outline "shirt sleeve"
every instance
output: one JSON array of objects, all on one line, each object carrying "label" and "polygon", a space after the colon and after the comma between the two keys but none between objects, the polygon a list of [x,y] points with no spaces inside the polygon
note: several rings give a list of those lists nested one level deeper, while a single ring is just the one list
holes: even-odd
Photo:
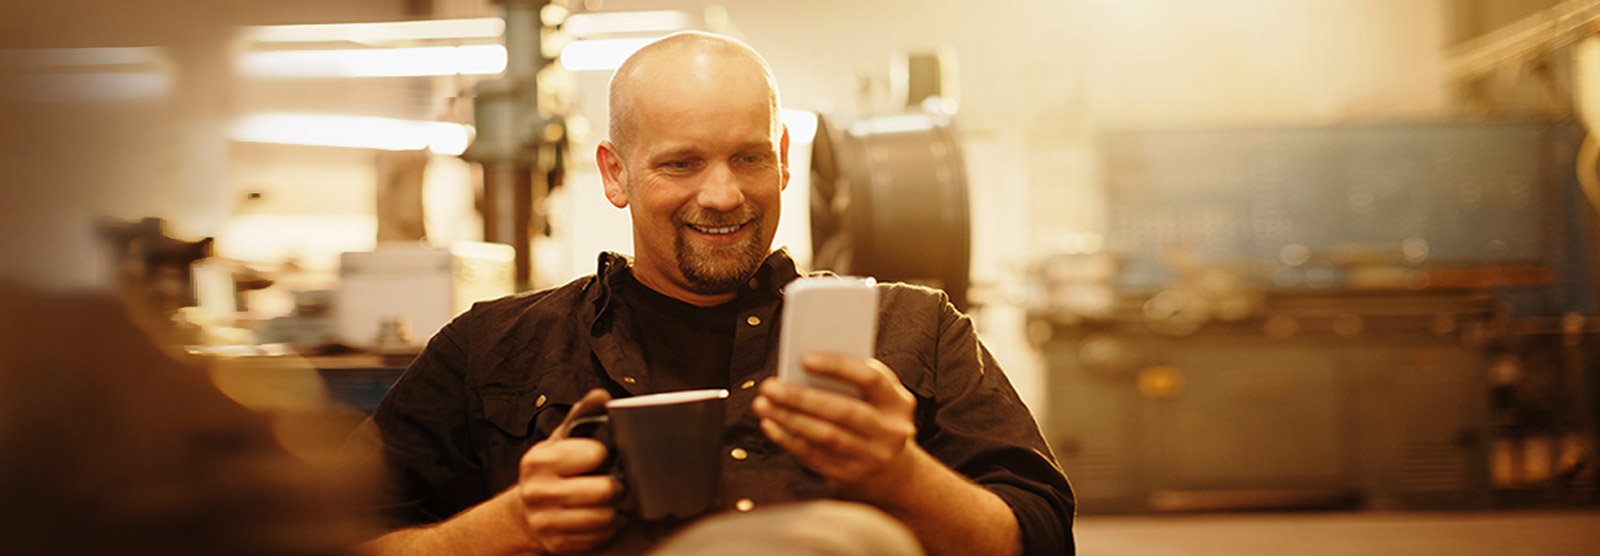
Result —
[{"label": "shirt sleeve", "polygon": [[375,410],[372,421],[381,437],[382,457],[388,476],[388,497],[392,504],[392,516],[405,526],[441,521],[491,496],[482,482],[470,479],[482,475],[469,430],[468,399],[463,372],[467,364],[467,355],[457,338],[462,324],[459,318],[436,334],[386,395]]},{"label": "shirt sleeve", "polygon": [[933,379],[933,402],[919,421],[926,430],[919,432],[919,442],[935,457],[996,494],[1010,506],[1018,522],[1026,556],[1075,554],[1071,528],[1075,507],[1072,489],[1042,436],[1036,422],[993,357],[978,337],[971,320],[945,301],[940,311]]}]

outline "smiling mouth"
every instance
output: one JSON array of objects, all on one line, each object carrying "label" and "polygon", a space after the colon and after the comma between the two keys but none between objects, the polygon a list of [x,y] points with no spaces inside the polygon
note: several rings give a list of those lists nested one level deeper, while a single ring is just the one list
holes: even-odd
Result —
[{"label": "smiling mouth", "polygon": [[742,227],[742,225],[735,225],[716,227],[708,227],[691,224],[688,224],[690,228],[703,233],[716,235],[720,235],[732,233],[736,231]]}]

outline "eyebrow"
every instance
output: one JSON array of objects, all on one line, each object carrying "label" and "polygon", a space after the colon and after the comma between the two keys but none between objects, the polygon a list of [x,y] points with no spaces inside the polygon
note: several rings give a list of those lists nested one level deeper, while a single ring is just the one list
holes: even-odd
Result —
[{"label": "eyebrow", "polygon": [[680,158],[685,156],[696,155],[700,155],[700,149],[689,146],[684,146],[651,154],[647,160],[651,162]]},{"label": "eyebrow", "polygon": [[[686,156],[701,156],[704,152],[702,148],[692,145],[685,145],[672,148],[652,154],[646,159],[651,162],[680,158]],[[736,152],[743,152],[751,150],[776,150],[776,144],[769,139],[747,141],[737,147]]]}]

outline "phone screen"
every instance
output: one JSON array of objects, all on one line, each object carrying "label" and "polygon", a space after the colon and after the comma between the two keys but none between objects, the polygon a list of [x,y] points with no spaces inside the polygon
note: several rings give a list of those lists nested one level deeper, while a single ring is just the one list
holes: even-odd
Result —
[{"label": "phone screen", "polygon": [[876,281],[871,278],[831,276],[799,278],[786,287],[779,351],[779,380],[861,397],[859,389],[848,383],[824,377],[819,377],[805,371],[801,362],[806,353],[821,352],[864,358],[874,356],[878,307]]}]

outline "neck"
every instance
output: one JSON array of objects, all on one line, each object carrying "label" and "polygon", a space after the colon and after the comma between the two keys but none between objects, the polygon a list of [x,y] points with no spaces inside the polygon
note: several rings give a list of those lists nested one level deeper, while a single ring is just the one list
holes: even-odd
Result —
[{"label": "neck", "polygon": [[737,294],[737,290],[721,293],[701,293],[690,290],[667,279],[648,272],[639,272],[636,266],[633,270],[634,278],[645,286],[661,294],[695,306],[706,307],[716,306],[733,300]]}]

